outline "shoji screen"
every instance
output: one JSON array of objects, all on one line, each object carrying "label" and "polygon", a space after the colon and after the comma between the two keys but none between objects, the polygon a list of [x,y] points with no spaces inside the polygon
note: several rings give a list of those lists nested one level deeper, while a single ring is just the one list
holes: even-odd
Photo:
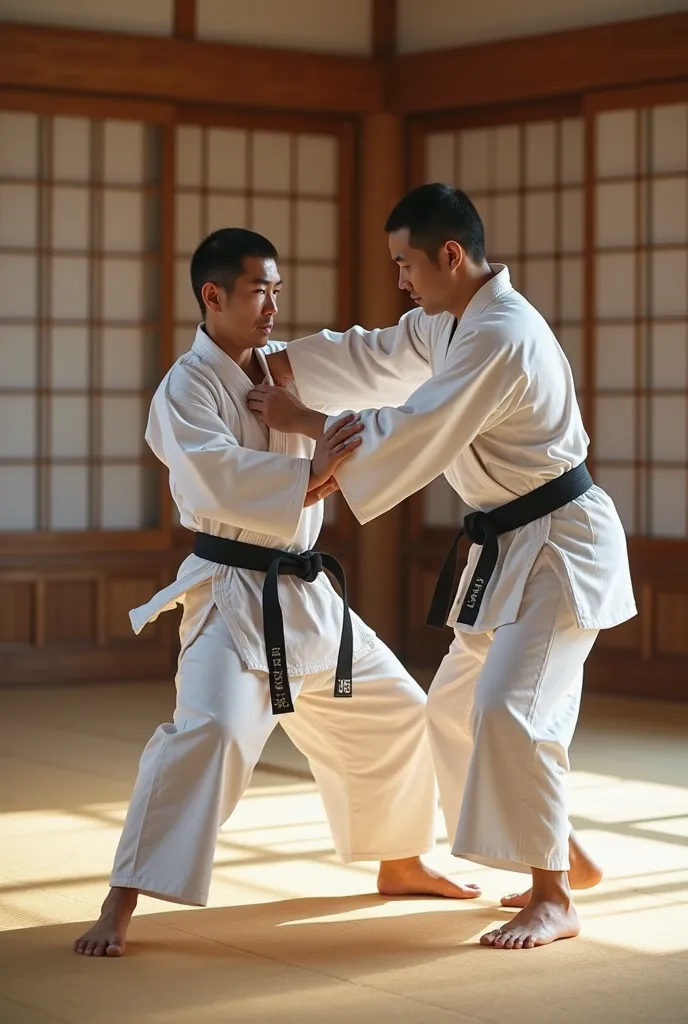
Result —
[{"label": "shoji screen", "polygon": [[594,335],[595,367],[594,444],[596,477],[615,499],[628,533],[635,536],[686,538],[688,527],[688,101],[667,104],[598,111],[594,116],[592,135],[594,178],[593,258],[594,262]]},{"label": "shoji screen", "polygon": [[155,384],[160,341],[161,191],[161,129],[142,122],[0,111],[0,531],[42,531],[137,530],[156,527],[160,520],[158,473],[145,453],[142,436],[151,388]]}]

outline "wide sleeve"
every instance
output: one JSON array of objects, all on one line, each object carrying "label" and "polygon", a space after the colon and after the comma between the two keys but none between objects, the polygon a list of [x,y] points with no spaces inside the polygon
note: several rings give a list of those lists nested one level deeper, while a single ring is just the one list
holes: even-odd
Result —
[{"label": "wide sleeve", "polygon": [[413,391],[430,376],[429,350],[432,321],[422,310],[416,309],[404,315],[396,326],[368,331],[357,325],[343,333],[324,330],[317,334],[292,341],[288,346],[289,359],[301,400],[310,407],[327,413],[349,408],[355,410],[386,405],[399,405],[405,402]]},{"label": "wide sleeve", "polygon": [[362,410],[364,426],[361,446],[352,457],[341,465],[336,474],[340,490],[359,522],[364,523],[384,513],[438,477],[487,426],[493,426],[516,405],[529,384],[522,363],[512,349],[476,333],[473,337],[464,338],[449,367],[423,384],[402,407]]},{"label": "wide sleeve", "polygon": [[172,487],[181,495],[185,507],[196,516],[273,536],[290,537],[295,534],[302,513],[310,475],[310,460],[241,447],[219,414],[210,392],[202,387],[170,387],[169,379],[160,388],[153,401],[145,438],[156,456],[168,467]]}]

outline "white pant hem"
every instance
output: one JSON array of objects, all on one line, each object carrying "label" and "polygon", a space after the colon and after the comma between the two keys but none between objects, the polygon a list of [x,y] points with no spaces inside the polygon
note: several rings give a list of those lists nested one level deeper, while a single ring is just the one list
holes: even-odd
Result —
[{"label": "white pant hem", "polygon": [[526,861],[520,858],[517,859],[496,851],[485,852],[475,851],[471,852],[458,848],[453,848],[452,855],[457,858],[463,859],[501,870],[506,870],[514,872],[529,874],[532,868],[551,871],[569,871],[568,857],[565,862],[559,859],[551,859],[543,858],[539,855],[534,855]]},{"label": "white pant hem", "polygon": [[111,887],[136,889],[142,895],[161,900],[194,907],[206,907],[208,900],[208,893],[185,893],[170,889],[164,889],[156,886],[152,886],[142,878],[134,876],[126,876],[112,875],[109,882]]},{"label": "white pant hem", "polygon": [[345,864],[364,861],[390,861],[404,859],[421,856],[432,852],[434,848],[434,842],[406,850],[379,853],[375,852],[369,852],[353,853],[346,855],[339,854],[340,860]]}]

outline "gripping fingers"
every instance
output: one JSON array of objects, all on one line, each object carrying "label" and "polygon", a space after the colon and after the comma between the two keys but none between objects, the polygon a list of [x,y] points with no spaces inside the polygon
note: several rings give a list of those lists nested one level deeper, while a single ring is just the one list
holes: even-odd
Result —
[{"label": "gripping fingers", "polygon": [[338,445],[347,440],[361,433],[365,427],[361,422],[356,422],[339,428],[329,441],[328,444],[333,450]]},{"label": "gripping fingers", "polygon": [[350,454],[362,443],[362,438],[354,436],[343,441],[334,448],[333,451],[335,455]]}]

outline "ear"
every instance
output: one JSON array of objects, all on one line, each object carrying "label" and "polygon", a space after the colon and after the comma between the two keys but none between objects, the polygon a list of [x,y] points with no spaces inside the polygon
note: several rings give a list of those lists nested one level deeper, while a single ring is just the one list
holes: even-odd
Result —
[{"label": "ear", "polygon": [[447,241],[444,246],[445,255],[449,269],[453,271],[457,270],[461,265],[465,258],[464,250],[460,244],[454,241]]},{"label": "ear", "polygon": [[221,308],[221,290],[218,285],[212,282],[206,282],[201,289],[201,295],[207,308],[214,312],[219,312]]}]

